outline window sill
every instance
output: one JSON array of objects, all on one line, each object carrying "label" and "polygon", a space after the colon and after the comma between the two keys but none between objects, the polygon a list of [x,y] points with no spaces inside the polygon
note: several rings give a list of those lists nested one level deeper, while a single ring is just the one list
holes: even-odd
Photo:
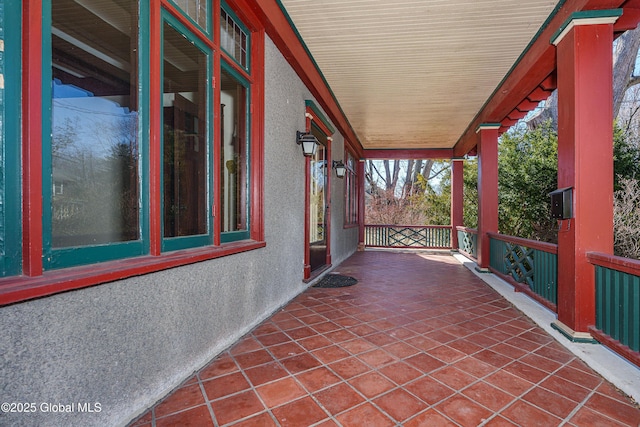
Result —
[{"label": "window sill", "polygon": [[101,263],[44,272],[41,276],[32,277],[24,276],[16,276],[0,279],[0,306],[87,287],[186,265],[265,247],[267,242],[262,241],[246,240],[216,246],[176,251],[158,256],[144,256],[122,260]]},{"label": "window sill", "polygon": [[358,223],[348,223],[350,224],[345,224],[343,225],[343,229],[347,229],[360,227]]}]

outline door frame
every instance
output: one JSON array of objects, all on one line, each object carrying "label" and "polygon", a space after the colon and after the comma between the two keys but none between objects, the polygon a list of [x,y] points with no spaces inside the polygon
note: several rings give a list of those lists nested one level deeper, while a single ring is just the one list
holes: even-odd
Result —
[{"label": "door frame", "polygon": [[331,167],[332,161],[331,150],[333,129],[311,101],[306,101],[305,128],[305,132],[311,132],[312,125],[326,135],[326,148],[327,176],[325,193],[327,209],[325,215],[326,228],[325,232],[326,246],[326,261],[324,266],[311,272],[310,253],[310,189],[311,179],[310,168],[311,162],[310,157],[305,157],[305,203],[304,226],[304,265],[303,280],[310,281],[331,266],[331,184],[332,180]]}]

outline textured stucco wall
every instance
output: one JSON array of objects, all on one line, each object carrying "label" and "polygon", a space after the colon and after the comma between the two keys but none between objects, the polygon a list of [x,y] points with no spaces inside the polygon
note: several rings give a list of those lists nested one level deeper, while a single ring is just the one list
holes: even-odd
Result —
[{"label": "textured stucco wall", "polygon": [[[335,266],[352,254],[357,248],[358,236],[359,231],[357,227],[344,228],[345,204],[345,180],[336,177],[335,170],[331,169],[331,176],[331,242],[332,264]],[[333,138],[332,147],[332,154],[333,160],[340,160],[344,161],[344,139],[342,135],[336,133]]]},{"label": "textured stucco wall", "polygon": [[[0,308],[0,394],[2,402],[35,402],[40,410],[34,414],[0,414],[0,425],[43,426],[100,426],[125,424],[269,315],[307,287],[302,281],[304,216],[304,160],[295,141],[295,131],[305,127],[304,100],[312,97],[271,41],[266,41],[265,122],[265,220],[266,248]],[[343,230],[343,180],[334,179],[332,185],[334,204],[332,234],[334,264],[346,258],[357,247],[357,230]],[[40,404],[66,405],[97,402],[102,406],[100,413],[41,413]],[[334,135],[335,148],[342,144],[342,137]]]}]

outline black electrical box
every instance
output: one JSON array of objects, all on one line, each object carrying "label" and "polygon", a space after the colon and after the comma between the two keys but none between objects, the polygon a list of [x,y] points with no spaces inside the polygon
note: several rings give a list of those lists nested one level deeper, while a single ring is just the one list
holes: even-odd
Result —
[{"label": "black electrical box", "polygon": [[568,187],[564,188],[561,188],[549,193],[551,197],[551,217],[555,219],[569,219],[573,217],[572,204],[572,187]]}]

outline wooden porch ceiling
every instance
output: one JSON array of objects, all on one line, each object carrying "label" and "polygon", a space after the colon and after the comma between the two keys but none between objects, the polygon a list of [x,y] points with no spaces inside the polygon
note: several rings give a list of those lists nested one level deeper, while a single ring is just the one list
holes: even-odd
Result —
[{"label": "wooden porch ceiling", "polygon": [[[315,88],[314,93],[347,139],[378,157],[384,156],[385,150],[402,150],[406,155],[435,154],[439,157],[464,155],[476,145],[476,129],[480,123],[502,123],[502,132],[546,98],[555,87],[555,47],[550,43],[551,35],[575,12],[601,9],[624,8],[624,14],[616,26],[616,32],[635,27],[640,11],[640,0],[531,0],[524,2],[513,0],[403,0],[395,2],[380,0],[272,0],[285,10],[285,18],[294,24],[294,31],[304,42],[300,49],[287,47],[285,55],[298,71],[307,74],[302,79],[317,85],[327,82],[328,89]],[[292,38],[280,25],[285,20],[271,19],[272,26],[266,30],[278,45]],[[267,16],[273,12],[266,0],[260,8]],[[312,55],[309,63],[299,56],[305,51]],[[315,64],[316,71],[309,70],[308,64]]]}]

